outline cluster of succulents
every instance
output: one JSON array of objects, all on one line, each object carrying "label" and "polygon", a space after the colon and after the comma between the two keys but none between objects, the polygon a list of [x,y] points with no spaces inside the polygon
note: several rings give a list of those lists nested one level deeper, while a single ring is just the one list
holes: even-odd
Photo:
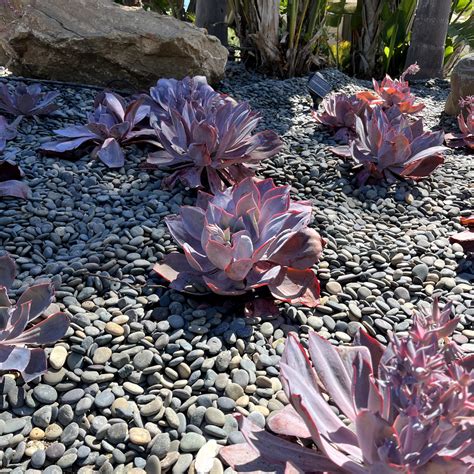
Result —
[{"label": "cluster of succulents", "polygon": [[420,70],[416,64],[409,67],[399,79],[394,80],[388,75],[379,83],[373,79],[374,91],[363,91],[350,96],[341,93],[327,97],[323,102],[323,111],[312,114],[317,122],[336,130],[334,138],[347,145],[333,148],[334,152],[342,156],[352,158],[356,165],[358,184],[364,184],[368,181],[376,182],[384,179],[391,182],[396,178],[406,178],[418,180],[430,175],[444,160],[442,153],[445,149],[442,145],[444,138],[443,132],[424,131],[422,119],[412,120],[410,116],[424,109],[424,104],[417,102],[404,76],[414,74]]},{"label": "cluster of succulents", "polygon": [[[314,332],[309,333],[307,353],[294,333],[289,335],[280,366],[281,380],[290,404],[270,419],[268,425],[273,434],[258,427],[245,417],[238,417],[246,443],[225,447],[220,452],[221,457],[237,472],[319,472],[360,474],[370,472],[403,473],[453,472],[465,474],[472,473],[474,437],[474,355],[466,356],[450,338],[460,318],[450,319],[451,305],[446,305],[442,311],[435,299],[431,313],[426,310],[414,315],[412,328],[407,336],[392,336],[387,348],[363,331],[359,333],[355,346],[335,346]],[[336,414],[328,402],[328,396],[350,423],[346,425]]]},{"label": "cluster of succulents", "polygon": [[[179,214],[165,218],[170,234],[182,251],[171,252],[153,270],[179,292],[209,292],[226,296],[253,295],[245,309],[254,314],[275,309],[275,301],[313,307],[319,305],[319,284],[314,268],[326,243],[311,225],[312,207],[309,202],[291,200],[290,186],[278,186],[270,179],[255,178],[256,166],[279,152],[284,144],[272,130],[255,133],[260,117],[247,106],[213,90],[202,76],[182,80],[162,79],[146,94],[129,100],[108,91],[98,94],[87,124],[72,126],[56,131],[57,139],[43,145],[43,153],[62,154],[92,147],[92,154],[110,168],[121,168],[125,162],[124,146],[141,141],[161,148],[148,155],[147,166],[172,170],[162,184],[171,187],[180,181],[186,186],[200,189],[194,206],[181,206]],[[233,469],[249,471],[354,473],[375,472],[468,472],[473,463],[474,357],[466,357],[449,338],[459,319],[450,319],[450,305],[441,311],[436,300],[431,314],[417,313],[409,337],[393,336],[387,349],[361,330],[355,347],[335,347],[312,331],[309,335],[309,356],[294,334],[289,335],[280,367],[283,386],[290,404],[267,422],[273,434],[258,428],[241,415],[238,419],[247,443],[222,448],[220,455]],[[369,179],[422,178],[443,162],[443,132],[425,132],[421,120],[412,121],[406,116],[420,111],[403,74],[399,81],[386,77],[381,84],[374,83],[375,93],[328,97],[316,120],[337,130],[338,137],[350,143],[345,153],[357,162],[361,184]],[[14,304],[7,295],[15,280],[15,265],[9,256],[0,256],[0,371],[19,371],[27,383],[48,368],[44,350],[37,346],[54,343],[66,334],[70,321],[65,313],[48,311],[54,292],[50,282],[30,286]],[[0,91],[0,110],[17,117],[46,114],[55,110],[55,93],[41,95],[41,88],[21,86],[11,95],[5,87]],[[28,190],[19,167],[8,161],[0,161],[0,196],[26,197]],[[14,137],[16,125],[0,121],[0,145]],[[327,402],[328,398],[348,418],[350,426],[345,425]],[[470,119],[459,123],[466,143],[470,143],[468,134]],[[48,315],[40,323],[33,323],[47,311]]]}]

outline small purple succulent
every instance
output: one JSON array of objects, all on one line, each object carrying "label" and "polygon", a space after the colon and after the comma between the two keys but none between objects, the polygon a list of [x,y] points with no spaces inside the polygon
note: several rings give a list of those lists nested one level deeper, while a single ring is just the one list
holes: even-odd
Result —
[{"label": "small purple succulent", "polygon": [[150,96],[147,97],[146,104],[150,106],[151,110],[159,119],[169,119],[171,116],[171,111],[174,110],[181,114],[188,103],[194,108],[201,107],[207,108],[213,103],[224,103],[228,101],[234,102],[229,97],[217,92],[208,84],[205,76],[196,76],[194,77],[187,77],[181,80],[171,79],[162,79],[158,80],[156,86],[150,88]]},{"label": "small purple succulent", "polygon": [[230,98],[217,93],[206,83],[204,78],[186,79],[182,81],[163,81],[151,92],[159,109],[157,116],[153,114],[151,121],[163,149],[149,155],[148,165],[171,168],[174,172],[164,181],[165,186],[173,187],[179,179],[184,185],[194,188],[207,186],[213,193],[224,190],[227,186],[235,184],[247,177],[254,176],[255,168],[260,162],[277,154],[284,145],[277,134],[271,131],[264,131],[252,135],[260,120],[259,115],[251,110],[246,103],[237,103]]},{"label": "small purple succulent", "polygon": [[[335,346],[314,332],[309,333],[309,356],[294,333],[290,333],[280,365],[282,383],[290,404],[267,421],[275,435],[263,430],[239,415],[239,422],[246,443],[223,447],[219,455],[237,472],[333,473],[342,474],[388,473],[413,474],[444,473],[471,474],[474,463],[474,355],[467,356],[450,338],[460,318],[450,319],[451,304],[441,311],[436,300],[430,313],[425,310],[414,317],[413,326],[408,336],[393,336],[387,348],[361,330],[354,346]],[[327,401],[327,395],[351,424],[344,424]]]},{"label": "small purple succulent", "polygon": [[0,197],[14,197],[26,199],[30,188],[20,180],[25,176],[19,166],[12,162],[7,160],[0,160]]},{"label": "small purple succulent", "polygon": [[23,375],[23,379],[27,382],[37,377],[47,370],[47,359],[43,349],[36,347],[30,348],[30,344],[34,346],[54,343],[64,336],[69,326],[69,318],[65,313],[59,312],[50,315],[42,321],[31,326],[32,322],[41,316],[50,305],[53,299],[54,291],[51,282],[37,284],[30,287],[19,297],[15,304],[8,298],[8,292],[14,281],[16,273],[15,263],[8,254],[0,257],[0,371],[18,371]]},{"label": "small purple succulent", "polygon": [[59,136],[59,140],[46,143],[40,148],[45,154],[56,154],[67,153],[92,142],[96,146],[92,152],[93,158],[98,157],[108,168],[121,168],[125,162],[125,157],[122,147],[131,143],[141,141],[148,141],[153,143],[154,131],[148,128],[140,128],[139,123],[148,116],[150,110],[149,106],[143,104],[143,99],[135,100],[127,104],[125,100],[117,94],[109,92],[99,93],[95,100],[93,113],[89,114],[87,125],[73,126],[54,131]]},{"label": "small purple succulent", "polygon": [[394,182],[396,178],[409,178],[415,180],[421,179],[432,173],[444,160],[442,153],[446,148],[442,145],[444,137],[443,131],[435,132],[424,131],[421,119],[412,123],[395,109],[385,112],[380,107],[376,107],[362,117],[356,117],[356,137],[344,150],[340,147],[332,150],[341,155],[353,158],[361,169],[358,174],[357,179],[359,184],[363,184],[370,180],[377,180],[385,179],[389,182]]},{"label": "small purple succulent", "polygon": [[237,185],[213,196],[200,192],[196,206],[182,206],[180,215],[166,218],[166,222],[171,234],[185,253],[174,252],[168,255],[153,270],[172,283],[171,287],[180,291],[186,290],[196,283],[209,291],[223,295],[240,295],[257,288],[267,286],[275,299],[316,307],[319,296],[319,283],[311,267],[317,262],[321,254],[324,242],[316,231],[307,227],[311,218],[312,206],[307,202],[294,202],[290,200],[290,186],[275,186],[271,178],[257,182],[247,177]]},{"label": "small purple succulent", "polygon": [[6,84],[0,84],[0,111],[15,116],[32,116],[47,115],[53,112],[59,108],[58,104],[54,104],[54,100],[59,96],[59,92],[52,92],[42,93],[40,84],[33,84],[29,86],[21,85],[17,86],[11,94]]},{"label": "small purple succulent", "polygon": [[458,148],[465,147],[469,150],[474,151],[474,95],[461,100],[460,103],[461,108],[465,108],[465,116],[462,110],[458,117],[458,122],[460,133],[455,134],[451,133],[445,135],[447,146],[454,148]]},{"label": "small purple succulent", "polygon": [[407,75],[413,75],[420,71],[418,64],[413,64],[404,71],[400,78],[394,80],[387,74],[380,84],[374,78],[373,81],[374,92],[370,91],[364,91],[356,94],[357,98],[361,99],[371,106],[376,105],[380,105],[385,110],[395,107],[403,114],[414,114],[422,110],[426,106],[422,103],[416,103],[416,97],[411,93],[408,81],[404,80]]},{"label": "small purple succulent", "polygon": [[3,151],[5,148],[7,140],[11,140],[15,138],[17,134],[17,126],[21,118],[19,117],[12,122],[13,123],[8,123],[4,116],[0,116],[0,151]]},{"label": "small purple succulent", "polygon": [[323,110],[321,112],[313,111],[313,116],[317,123],[327,126],[335,131],[334,138],[342,143],[346,143],[355,136],[355,119],[357,115],[361,115],[368,108],[365,102],[358,99],[355,95],[349,96],[343,93],[329,95],[323,100],[322,105]]}]

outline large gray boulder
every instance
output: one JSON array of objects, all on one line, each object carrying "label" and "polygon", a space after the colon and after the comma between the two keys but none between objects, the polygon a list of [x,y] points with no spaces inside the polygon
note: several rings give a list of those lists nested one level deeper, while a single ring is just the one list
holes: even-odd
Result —
[{"label": "large gray boulder", "polygon": [[465,97],[474,95],[474,54],[470,54],[460,59],[454,68],[451,75],[451,91],[448,97],[445,107],[445,112],[450,115],[457,115],[460,111],[459,100]]},{"label": "large gray boulder", "polygon": [[215,37],[207,34],[205,30],[170,17],[136,8],[120,6],[111,0],[5,0],[0,2],[0,65],[6,65],[14,74],[40,78],[108,86],[144,88],[154,84],[159,77],[183,78],[187,75],[205,75],[212,84],[223,77],[228,52]]}]

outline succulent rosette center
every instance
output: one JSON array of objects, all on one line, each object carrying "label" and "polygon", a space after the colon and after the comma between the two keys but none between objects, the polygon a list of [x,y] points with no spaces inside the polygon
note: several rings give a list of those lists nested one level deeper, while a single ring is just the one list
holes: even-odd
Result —
[{"label": "succulent rosette center", "polygon": [[311,219],[311,204],[307,202],[294,202],[290,200],[290,186],[275,186],[272,179],[257,181],[247,178],[237,185],[213,196],[200,191],[196,206],[182,206],[179,216],[167,217],[166,222],[171,234],[185,254],[173,252],[153,269],[171,283],[171,287],[181,291],[194,283],[198,283],[215,293],[223,295],[240,295],[266,285],[276,299],[311,306],[318,305],[319,283],[311,267],[319,260],[324,242],[316,231],[308,227]]}]

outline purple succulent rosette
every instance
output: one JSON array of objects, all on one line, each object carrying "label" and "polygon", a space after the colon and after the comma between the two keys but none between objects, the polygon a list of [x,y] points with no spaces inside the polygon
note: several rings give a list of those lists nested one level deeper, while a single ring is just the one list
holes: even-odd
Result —
[{"label": "purple succulent rosette", "polygon": [[64,336],[69,326],[69,318],[65,313],[59,312],[50,315],[44,320],[29,327],[31,323],[41,316],[53,301],[54,289],[50,282],[37,284],[30,287],[19,297],[14,305],[8,297],[8,292],[14,281],[16,273],[15,263],[8,254],[0,257],[0,371],[18,371],[23,375],[23,379],[27,382],[39,376],[47,370],[47,359],[43,349],[36,347],[28,347],[46,344],[52,344]]},{"label": "purple succulent rosette", "polygon": [[355,117],[361,114],[368,109],[367,103],[357,98],[355,95],[349,96],[343,93],[339,93],[330,95],[324,99],[321,105],[323,111],[313,111],[313,118],[320,124],[329,127],[335,131],[334,138],[342,143],[348,143],[355,135]]},{"label": "purple succulent rosette", "polygon": [[257,181],[247,178],[237,185],[213,196],[200,191],[196,206],[183,206],[179,216],[166,217],[166,222],[171,234],[185,254],[174,252],[166,256],[162,262],[155,265],[154,271],[172,283],[171,287],[182,292],[195,283],[215,293],[223,295],[241,295],[251,290],[267,286],[275,299],[315,307],[319,301],[319,283],[311,267],[319,260],[324,242],[316,231],[308,227],[311,219],[312,208],[310,202],[294,202],[290,200],[290,186],[275,186],[272,179]]},{"label": "purple succulent rosette", "polygon": [[[354,346],[334,346],[315,332],[310,332],[307,352],[294,333],[290,333],[280,364],[282,384],[290,404],[267,420],[272,434],[258,427],[241,415],[237,415],[245,443],[223,447],[219,454],[236,472],[275,472],[298,473],[315,472],[364,474],[370,472],[421,474],[439,472],[471,473],[474,462],[474,355],[465,355],[450,337],[459,321],[459,317],[450,320],[451,304],[441,311],[435,299],[431,313],[426,310],[415,315],[413,326],[408,336],[393,336],[387,348],[361,330]],[[344,423],[327,402],[327,395],[349,421],[351,426]]]},{"label": "purple succulent rosette", "polygon": [[143,104],[143,98],[127,103],[120,95],[110,92],[105,92],[98,95],[95,101],[93,113],[89,114],[87,125],[73,126],[54,131],[59,136],[59,140],[44,143],[40,150],[47,154],[58,154],[67,153],[91,143],[96,145],[92,153],[93,158],[98,157],[108,168],[119,168],[125,165],[125,155],[121,147],[136,142],[147,142],[156,143],[154,131],[148,128],[141,128],[140,123],[149,115],[150,107]]},{"label": "purple succulent rosette", "polygon": [[394,80],[387,74],[380,84],[374,78],[373,83],[374,91],[364,91],[356,94],[357,98],[364,101],[370,106],[379,105],[385,110],[392,108],[396,108],[400,113],[409,115],[418,113],[425,108],[425,104],[421,103],[416,103],[416,98],[411,92],[408,81],[404,80],[407,75],[413,75],[420,71],[417,64],[413,64],[404,71],[400,78]]},{"label": "purple succulent rosette", "polygon": [[458,122],[460,133],[455,134],[451,133],[445,135],[446,142],[447,146],[454,148],[459,148],[466,147],[469,151],[474,151],[474,96],[470,96],[460,101],[461,108],[465,108],[465,117],[462,110],[458,117]]},{"label": "purple succulent rosette", "polygon": [[352,157],[358,165],[359,171],[357,177],[358,184],[362,185],[369,181],[378,181],[384,179],[391,183],[398,178],[408,178],[414,180],[419,180],[428,176],[445,161],[442,154],[446,149],[442,144],[444,140],[444,135],[442,131],[434,132],[424,131],[422,120],[411,122],[396,109],[391,109],[386,112],[377,105],[362,117],[356,117],[356,138],[346,147],[340,147],[332,151],[344,157]]},{"label": "purple succulent rosette", "polygon": [[38,84],[33,84],[28,86],[22,85],[18,85],[11,93],[6,84],[0,84],[0,111],[15,116],[32,116],[47,115],[57,110],[59,106],[53,102],[59,96],[59,92],[52,92],[42,93],[42,87]]},{"label": "purple succulent rosette", "polygon": [[234,101],[227,96],[216,91],[208,84],[205,76],[195,76],[193,77],[186,77],[182,80],[170,79],[160,79],[154,87],[150,88],[150,95],[146,97],[146,104],[150,106],[151,112],[156,115],[159,119],[170,119],[172,109],[183,115],[184,107],[201,108],[205,108],[209,107],[214,103],[224,103],[227,101]]},{"label": "purple succulent rosette", "polygon": [[147,162],[153,166],[170,168],[174,172],[162,182],[166,187],[172,187],[179,181],[191,188],[206,187],[214,193],[255,174],[255,168],[260,162],[277,154],[284,145],[276,133],[272,131],[264,131],[252,134],[260,120],[259,114],[252,111],[247,103],[237,103],[230,98],[217,93],[200,78],[192,80],[188,78],[182,81],[162,81],[151,93],[159,107],[158,113],[151,116],[151,121],[163,149],[149,155]]},{"label": "purple succulent rosette", "polygon": [[29,187],[20,180],[23,178],[23,173],[19,166],[12,162],[7,160],[0,160],[0,197],[14,197],[23,199],[27,199],[29,190]]}]

